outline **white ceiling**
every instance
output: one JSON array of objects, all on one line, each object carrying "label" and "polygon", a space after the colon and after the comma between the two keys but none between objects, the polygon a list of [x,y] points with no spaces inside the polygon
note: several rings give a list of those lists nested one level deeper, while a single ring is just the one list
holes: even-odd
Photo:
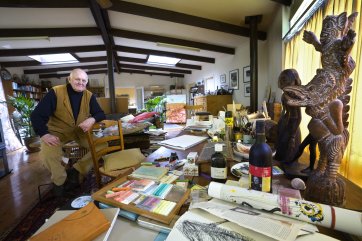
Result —
[{"label": "white ceiling", "polygon": [[[28,7],[22,8],[9,0],[0,2],[0,64],[5,67],[13,67],[7,62],[24,61],[32,60],[26,56],[9,56],[1,50],[30,49],[42,49],[46,48],[103,45],[105,45],[99,30],[99,35],[87,36],[49,37],[42,39],[16,39],[12,36],[7,36],[8,30],[16,29],[61,28],[90,27],[98,28],[90,7],[62,8],[40,8],[36,5],[30,5],[34,2],[39,4],[52,2],[52,0],[33,1],[29,0],[16,1]],[[262,21],[258,26],[258,30],[267,31],[274,15],[281,4],[270,0],[228,0],[224,1],[214,0],[128,0],[127,2],[139,4],[222,22],[238,26],[249,28],[244,22],[246,16],[262,15]],[[112,29],[125,30],[199,42],[206,44],[211,44],[225,47],[234,48],[243,43],[248,44],[249,37],[178,23],[127,13],[120,12],[111,8],[105,11],[109,18],[109,22]],[[230,54],[201,49],[199,52],[175,48],[159,47],[155,41],[146,41],[114,36],[113,40],[115,46],[123,46],[171,52],[217,59]],[[106,51],[95,51],[93,52],[72,52],[80,58],[106,56]],[[119,51],[115,51],[119,57],[128,57],[142,59],[146,59],[147,54],[132,53]],[[24,70],[54,68],[49,73],[55,72],[56,68],[63,67],[70,65],[44,66],[22,66]],[[211,63],[182,59],[179,63],[203,66]],[[94,62],[84,62],[76,65],[87,65],[106,64],[106,60]],[[117,63],[123,63],[146,66],[146,64],[129,62],[122,60]],[[95,2],[95,0],[74,0],[74,2],[84,2],[89,5],[89,2]],[[188,68],[174,67],[177,69],[188,70]],[[110,0],[114,3],[121,0]],[[71,0],[61,1],[62,2],[72,2]]]}]

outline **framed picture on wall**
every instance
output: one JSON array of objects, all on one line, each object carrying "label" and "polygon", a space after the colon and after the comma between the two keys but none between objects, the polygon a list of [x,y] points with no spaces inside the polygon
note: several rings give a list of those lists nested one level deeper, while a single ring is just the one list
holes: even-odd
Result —
[{"label": "framed picture on wall", "polygon": [[250,88],[250,83],[246,83],[248,84],[244,84],[244,96],[246,97],[250,97],[251,87]]},{"label": "framed picture on wall", "polygon": [[250,81],[250,66],[247,66],[243,68],[243,82],[245,83],[249,83]]},{"label": "framed picture on wall", "polygon": [[230,89],[239,89],[239,70],[237,69],[230,71],[229,74],[230,83],[229,84]]},{"label": "framed picture on wall", "polygon": [[226,74],[222,74],[221,76],[220,74],[220,83],[222,84],[226,83]]}]

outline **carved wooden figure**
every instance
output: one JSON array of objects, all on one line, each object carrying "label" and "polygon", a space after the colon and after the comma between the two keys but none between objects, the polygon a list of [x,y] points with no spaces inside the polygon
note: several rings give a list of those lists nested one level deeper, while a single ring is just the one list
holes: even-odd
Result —
[{"label": "carved wooden figure", "polygon": [[[276,146],[276,153],[274,159],[284,163],[292,162],[298,150],[301,141],[300,138],[300,130],[299,126],[301,121],[301,111],[300,107],[290,106],[286,103],[286,100],[283,94],[281,98],[283,109],[280,119],[278,123],[278,130]],[[280,73],[278,80],[278,86],[281,90],[288,86],[297,86],[301,85],[301,81],[299,77],[298,72],[294,69],[285,69]]]},{"label": "carved wooden figure", "polygon": [[320,152],[318,167],[311,174],[307,182],[306,199],[336,206],[343,206],[345,201],[345,184],[342,179],[337,176],[338,170],[349,139],[348,127],[349,95],[351,91],[352,80],[349,76],[355,68],[355,61],[350,57],[350,52],[354,44],[356,34],[351,28],[353,22],[357,16],[357,13],[353,13],[348,18],[345,12],[337,16],[327,16],[323,21],[322,30],[319,41],[313,32],[305,31],[303,37],[304,41],[313,45],[317,51],[321,52],[322,69],[318,69],[316,74],[310,82],[306,85],[287,87],[283,89],[287,104],[293,106],[302,106],[306,107],[306,113],[312,117],[308,125],[308,128],[313,138],[317,141]]}]

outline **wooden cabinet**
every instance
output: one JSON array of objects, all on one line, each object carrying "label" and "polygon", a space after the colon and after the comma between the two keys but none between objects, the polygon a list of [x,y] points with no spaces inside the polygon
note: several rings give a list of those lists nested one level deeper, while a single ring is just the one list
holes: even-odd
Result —
[{"label": "wooden cabinet", "polygon": [[211,113],[212,115],[217,116],[219,111],[227,108],[227,104],[232,104],[232,95],[212,95],[208,96],[196,96],[194,99],[194,105],[200,105],[204,106],[203,111],[207,111]]},{"label": "wooden cabinet", "polygon": [[96,97],[105,97],[105,94],[104,87],[93,87],[90,86],[86,88],[93,93]]},{"label": "wooden cabinet", "polygon": [[212,115],[216,116],[218,115],[220,110],[224,110],[223,106],[226,110],[226,104],[231,104],[233,103],[233,99],[232,95],[209,95],[207,96],[195,96],[194,103],[194,105],[201,105],[204,107],[203,111],[207,111],[211,113]]}]

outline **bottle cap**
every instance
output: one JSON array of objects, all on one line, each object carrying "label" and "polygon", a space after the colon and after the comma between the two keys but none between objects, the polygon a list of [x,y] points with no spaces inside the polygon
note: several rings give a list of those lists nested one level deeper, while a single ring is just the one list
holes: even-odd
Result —
[{"label": "bottle cap", "polygon": [[221,144],[215,144],[215,151],[218,152],[222,152],[223,149],[223,145]]},{"label": "bottle cap", "polygon": [[256,133],[265,133],[265,124],[264,120],[257,120],[256,123]]}]

